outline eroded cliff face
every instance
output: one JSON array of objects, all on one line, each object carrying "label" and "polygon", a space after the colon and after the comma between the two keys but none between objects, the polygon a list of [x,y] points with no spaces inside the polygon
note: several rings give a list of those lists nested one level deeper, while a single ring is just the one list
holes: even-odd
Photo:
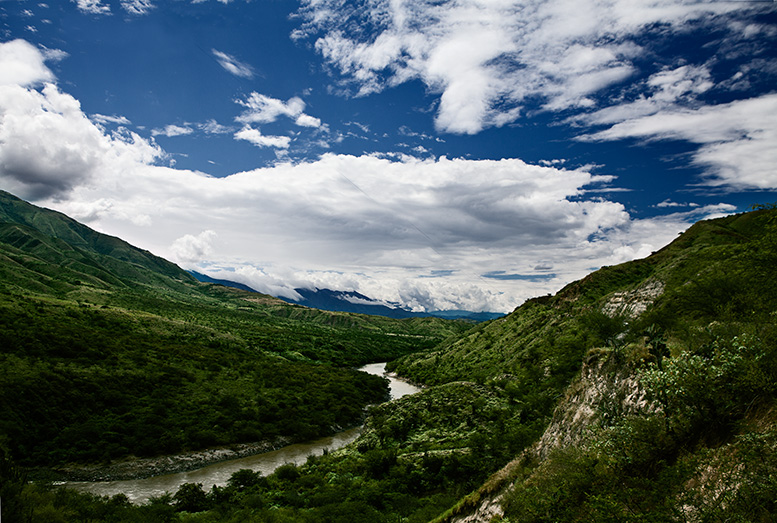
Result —
[{"label": "eroded cliff face", "polygon": [[632,365],[617,365],[617,355],[605,352],[601,354],[592,354],[584,365],[580,376],[569,388],[564,399],[560,403],[554,412],[552,421],[532,450],[534,457],[539,460],[546,458],[552,451],[568,447],[584,445],[589,432],[597,427],[609,425],[612,420],[634,414],[647,412],[653,408],[648,402]]},{"label": "eroded cliff face", "polygon": [[654,301],[664,292],[665,284],[659,280],[651,278],[646,280],[643,284],[632,290],[612,293],[602,308],[602,312],[611,317],[620,315],[629,318],[635,318],[645,312]]},{"label": "eroded cliff face", "polygon": [[[580,375],[573,381],[554,411],[550,424],[535,444],[493,476],[471,499],[471,503],[463,503],[458,514],[450,517],[447,521],[454,523],[487,523],[500,519],[503,514],[502,501],[515,484],[510,478],[515,476],[518,470],[530,463],[539,464],[553,452],[571,447],[585,447],[595,429],[610,425],[613,421],[629,415],[651,412],[657,408],[649,403],[644,390],[640,385],[635,363],[626,364],[619,349],[602,348],[590,351],[581,369]],[[664,291],[664,283],[656,279],[648,279],[633,290],[616,292],[606,298],[600,310],[609,317],[619,316],[631,320],[645,312]]]},{"label": "eroded cliff face", "polygon": [[649,412],[657,408],[648,401],[644,390],[640,385],[634,366],[620,362],[620,356],[616,350],[592,350],[583,366],[580,375],[570,386],[555,410],[551,422],[537,442],[520,456],[491,477],[476,495],[477,501],[446,521],[453,523],[488,523],[499,520],[504,513],[502,502],[513,486],[513,478],[518,471],[530,464],[539,464],[555,451],[571,447],[585,447],[596,428],[610,425],[613,420],[630,415]]}]

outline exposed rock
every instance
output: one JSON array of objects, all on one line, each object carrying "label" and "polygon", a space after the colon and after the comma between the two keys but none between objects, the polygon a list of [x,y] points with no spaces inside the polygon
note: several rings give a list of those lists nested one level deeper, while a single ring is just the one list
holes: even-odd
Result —
[{"label": "exposed rock", "polygon": [[534,456],[540,460],[546,458],[551,451],[581,444],[593,425],[608,425],[611,420],[649,410],[650,406],[633,370],[626,365],[615,365],[611,363],[612,357],[605,356],[602,360],[595,359],[584,364],[579,378],[574,381],[567,390],[565,397],[556,408],[551,422],[533,449]]},{"label": "exposed rock", "polygon": [[634,318],[645,312],[650,305],[663,293],[665,286],[663,282],[655,279],[648,279],[635,289],[628,291],[615,292],[609,298],[602,308],[602,312],[610,317],[614,317],[619,315]]},{"label": "exposed rock", "polygon": [[110,481],[136,479],[189,471],[197,469],[218,462],[240,458],[275,450],[290,444],[290,440],[282,437],[275,440],[246,444],[242,444],[193,452],[149,458],[132,458],[107,464],[81,465],[73,465],[59,468],[51,471],[58,480],[71,481]]},{"label": "exposed rock", "polygon": [[488,523],[499,520],[503,514],[502,501],[513,487],[514,472],[526,461],[540,462],[554,450],[583,445],[592,427],[609,424],[610,420],[650,410],[654,407],[649,404],[633,370],[629,365],[618,365],[614,363],[615,357],[609,350],[593,354],[584,365],[580,375],[568,388],[565,397],[556,408],[550,423],[539,440],[522,455],[492,476],[483,488],[478,491],[474,506],[465,507],[447,520],[451,523]]}]

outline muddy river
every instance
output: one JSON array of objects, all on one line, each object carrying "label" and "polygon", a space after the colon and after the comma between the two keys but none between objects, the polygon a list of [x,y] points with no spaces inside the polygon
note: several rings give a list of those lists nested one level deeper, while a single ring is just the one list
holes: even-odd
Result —
[{"label": "muddy river", "polygon": [[[111,496],[123,492],[133,504],[142,504],[152,497],[159,496],[166,492],[175,493],[183,483],[201,483],[207,492],[213,485],[224,486],[233,473],[241,469],[249,469],[260,472],[266,476],[282,465],[289,463],[302,464],[312,455],[318,456],[327,451],[336,450],[354,441],[360,434],[360,428],[353,428],[328,437],[321,438],[307,443],[294,444],[269,452],[248,457],[220,462],[192,471],[132,480],[93,482],[64,482],[63,486],[104,496]],[[385,363],[377,363],[364,366],[360,370],[388,378],[390,382],[391,398],[394,399],[420,391],[418,387],[385,374]]]}]

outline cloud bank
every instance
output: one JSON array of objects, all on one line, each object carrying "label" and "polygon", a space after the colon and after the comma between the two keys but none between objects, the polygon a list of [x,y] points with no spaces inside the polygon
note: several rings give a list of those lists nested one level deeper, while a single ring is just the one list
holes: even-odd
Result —
[{"label": "cloud bank", "polygon": [[[596,175],[585,169],[562,169],[558,164],[530,165],[518,159],[478,160],[397,156],[327,154],[312,162],[287,162],[217,178],[198,172],[161,166],[166,154],[154,141],[125,130],[121,117],[88,118],[77,100],[57,87],[43,51],[20,41],[0,44],[0,58],[11,73],[0,87],[0,188],[64,213],[185,266],[246,283],[261,291],[291,296],[295,287],[326,287],[358,291],[376,299],[401,303],[416,310],[433,309],[510,310],[526,298],[553,291],[599,266],[644,256],[671,240],[692,220],[733,210],[731,206],[702,207],[647,220],[635,220],[622,205],[594,195],[617,182],[613,177]],[[298,119],[305,114],[302,101],[253,96],[245,104],[243,139],[261,141],[268,138],[247,125],[285,117]],[[527,278],[494,280],[494,274],[521,274]],[[119,126],[115,131],[107,131],[104,122]]]}]

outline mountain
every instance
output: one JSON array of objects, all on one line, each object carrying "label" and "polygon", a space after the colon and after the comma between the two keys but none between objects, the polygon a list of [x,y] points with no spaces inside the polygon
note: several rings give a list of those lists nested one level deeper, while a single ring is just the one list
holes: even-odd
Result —
[{"label": "mountain", "polygon": [[[434,345],[469,328],[469,324],[432,318],[416,318],[405,320],[315,310],[291,305],[267,295],[200,282],[176,265],[114,237],[103,235],[57,212],[36,207],[4,192],[0,194],[0,453],[29,466],[55,467],[67,462],[95,462],[200,449],[220,445],[276,440],[295,441],[327,434],[358,423],[366,405],[383,400],[387,391],[384,380],[351,369],[366,362],[385,360]],[[336,411],[326,407],[338,403]]]},{"label": "mountain", "polygon": [[[269,297],[211,284],[174,282],[167,286],[126,288],[95,275],[102,287],[59,281],[57,269],[36,254],[32,240],[27,251],[8,251],[48,283],[34,290],[4,279],[0,288],[0,342],[4,374],[0,372],[0,450],[34,460],[107,459],[139,451],[171,452],[176,446],[206,446],[266,434],[310,434],[354,413],[381,388],[331,364],[345,358],[397,354],[387,368],[424,386],[420,393],[370,407],[358,440],[343,449],[310,459],[302,466],[285,465],[267,478],[247,470],[234,474],[226,486],[207,492],[195,483],[140,508],[119,498],[108,500],[54,492],[30,483],[1,455],[0,464],[11,480],[0,484],[0,494],[16,489],[21,514],[39,514],[42,519],[263,521],[602,522],[774,521],[777,501],[777,208],[765,206],[757,211],[696,223],[673,242],[647,258],[601,269],[551,295],[529,300],[507,316],[474,326],[432,318],[395,319],[323,311],[290,305]],[[65,249],[43,233],[36,239]],[[84,249],[86,267],[95,254]],[[7,272],[16,267],[0,259]]]},{"label": "mountain", "polygon": [[82,284],[98,288],[129,288],[136,285],[166,285],[177,289],[183,284],[192,284],[194,280],[190,275],[175,265],[146,251],[136,248],[117,238],[101,234],[58,212],[41,210],[5,192],[0,191],[0,241],[3,245],[3,279],[23,288],[46,289],[55,292],[64,292]]},{"label": "mountain", "polygon": [[476,312],[460,310],[419,312],[415,312],[404,309],[397,305],[393,305],[373,299],[354,291],[340,291],[316,288],[312,289],[296,288],[295,292],[302,297],[297,300],[281,297],[286,302],[324,310],[351,312],[363,314],[386,316],[391,318],[436,317],[454,320],[465,320],[475,322],[487,321],[504,315],[500,313],[486,312]]},{"label": "mountain", "polygon": [[229,280],[213,278],[201,273],[194,271],[188,271],[194,278],[201,282],[207,283],[211,283],[242,290],[250,292],[259,292],[246,285],[236,282]]},{"label": "mountain", "polygon": [[[485,312],[476,312],[461,310],[439,311],[433,311],[422,313],[409,311],[398,306],[375,300],[355,291],[340,291],[328,289],[318,289],[297,288],[293,290],[301,297],[296,299],[281,296],[277,298],[289,303],[322,310],[374,315],[400,319],[409,318],[435,317],[456,320],[463,320],[473,322],[482,322],[502,317],[503,313]],[[213,278],[195,271],[189,271],[198,281],[213,283],[249,291],[257,292],[249,286],[229,280]]]}]

